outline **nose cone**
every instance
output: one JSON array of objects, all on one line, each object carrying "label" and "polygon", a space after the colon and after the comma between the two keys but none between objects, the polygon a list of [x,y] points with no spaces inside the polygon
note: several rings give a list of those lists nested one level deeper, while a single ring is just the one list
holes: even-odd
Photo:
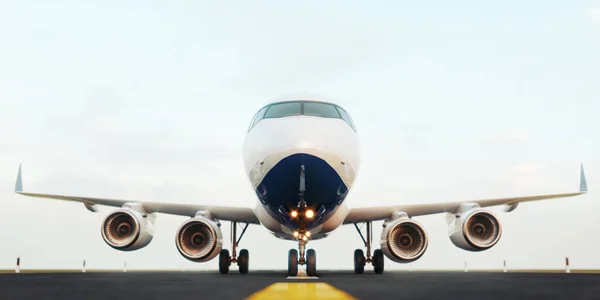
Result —
[{"label": "nose cone", "polygon": [[340,119],[324,118],[305,116],[296,116],[294,117],[267,119],[261,121],[251,131],[246,138],[244,149],[244,156],[247,172],[251,172],[255,164],[261,164],[262,168],[268,167],[293,154],[304,153],[312,155],[322,159],[329,163],[342,176],[352,173],[352,178],[342,178],[346,181],[352,180],[359,164],[359,142],[356,133],[347,123]]},{"label": "nose cone", "polygon": [[344,149],[355,149],[358,145],[355,133],[343,120],[301,116],[277,120],[271,124],[264,125],[273,125],[269,129],[274,140],[269,144],[269,148],[281,151],[290,148],[300,151],[317,149],[325,153],[343,155]]}]

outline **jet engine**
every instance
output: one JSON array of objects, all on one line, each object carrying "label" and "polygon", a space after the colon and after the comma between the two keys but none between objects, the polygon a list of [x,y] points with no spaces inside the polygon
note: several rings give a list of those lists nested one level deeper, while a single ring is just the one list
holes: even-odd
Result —
[{"label": "jet engine", "polygon": [[389,221],[387,221],[384,225],[380,241],[380,244],[382,251],[389,259],[399,263],[408,263],[419,259],[425,252],[428,246],[428,236],[421,224],[407,217]]},{"label": "jet engine", "polygon": [[153,239],[154,227],[154,215],[150,214],[144,215],[132,209],[123,208],[112,212],[102,221],[101,233],[104,240],[108,245],[115,249],[123,251],[131,251],[143,248],[149,244]]},{"label": "jet engine", "polygon": [[222,248],[223,242],[222,233],[221,229],[217,223],[207,218],[201,217],[195,217],[183,223],[179,228],[176,234],[176,245],[178,250],[182,256],[191,261],[198,262],[205,262],[211,260],[219,254]]},{"label": "jet engine", "polygon": [[454,219],[449,222],[449,237],[454,245],[462,249],[470,251],[481,251],[489,249],[495,245],[501,237],[502,229],[501,223],[495,215],[489,211],[481,209],[472,209],[463,213],[449,216]]}]

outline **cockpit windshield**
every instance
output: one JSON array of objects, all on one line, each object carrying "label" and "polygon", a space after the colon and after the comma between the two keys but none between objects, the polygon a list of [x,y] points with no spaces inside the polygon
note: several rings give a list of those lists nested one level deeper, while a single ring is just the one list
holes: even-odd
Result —
[{"label": "cockpit windshield", "polygon": [[311,116],[323,117],[328,118],[341,118],[340,114],[334,105],[323,103],[312,102],[304,103],[304,115]]},{"label": "cockpit windshield", "polygon": [[300,102],[290,102],[286,103],[282,103],[270,105],[267,110],[263,118],[277,118],[284,117],[301,115],[302,107]]},{"label": "cockpit windshield", "polygon": [[290,101],[286,102],[280,102],[271,104],[261,109],[254,117],[248,130],[249,131],[259,122],[264,119],[286,117],[303,115],[327,118],[335,118],[344,120],[352,129],[356,131],[356,129],[352,120],[345,110],[338,106],[330,103],[311,101]]}]

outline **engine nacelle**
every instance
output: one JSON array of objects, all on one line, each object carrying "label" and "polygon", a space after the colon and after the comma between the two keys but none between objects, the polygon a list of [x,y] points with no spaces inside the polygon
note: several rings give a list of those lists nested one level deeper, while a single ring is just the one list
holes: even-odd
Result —
[{"label": "engine nacelle", "polygon": [[470,251],[481,251],[489,249],[498,243],[502,233],[502,227],[500,222],[496,216],[489,211],[482,209],[472,209],[460,214],[448,216],[454,219],[449,222],[449,237],[454,245],[462,249]]},{"label": "engine nacelle", "polygon": [[380,244],[383,254],[390,259],[399,263],[407,263],[412,262],[420,258],[425,252],[428,246],[428,236],[422,225],[406,216],[404,217],[389,221],[383,224],[384,228],[381,235]]},{"label": "engine nacelle", "polygon": [[179,228],[176,234],[176,245],[178,250],[182,256],[191,261],[198,262],[206,262],[216,257],[221,251],[223,244],[222,231],[217,223],[207,218],[197,216],[183,223]]},{"label": "engine nacelle", "polygon": [[148,245],[153,240],[154,226],[154,215],[150,214],[144,215],[132,209],[125,208],[112,211],[102,222],[101,233],[104,240],[108,245],[115,249],[123,251],[131,251],[140,249]]}]

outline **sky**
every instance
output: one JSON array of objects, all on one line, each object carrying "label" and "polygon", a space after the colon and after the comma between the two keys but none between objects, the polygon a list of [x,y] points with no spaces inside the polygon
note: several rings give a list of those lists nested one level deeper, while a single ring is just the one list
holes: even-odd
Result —
[{"label": "sky", "polygon": [[[113,208],[102,207],[99,213],[90,213],[82,204],[24,197],[12,193],[19,163],[23,163],[23,186],[26,191],[150,201],[211,204],[251,207],[256,200],[243,168],[242,148],[245,132],[254,114],[265,104],[288,95],[315,95],[343,106],[355,121],[361,141],[362,162],[357,180],[347,200],[350,207],[466,200],[578,191],[580,163],[585,164],[589,193],[579,197],[523,204],[508,214],[494,207],[504,226],[501,241],[489,251],[474,253],[456,248],[449,239],[443,214],[414,218],[426,227],[431,241],[425,255],[411,266],[415,269],[462,269],[466,260],[470,269],[501,268],[505,259],[509,268],[562,268],[567,255],[573,268],[600,268],[599,218],[600,160],[600,1],[451,1],[174,1],[21,1],[0,2],[0,261],[0,269],[14,268],[17,257],[21,257],[21,268],[79,268],[85,258],[88,268],[120,269],[125,261],[130,269],[218,269],[218,259],[199,264],[186,261],[175,249],[175,232],[186,217],[158,215],[154,240],[144,249],[122,253],[107,246],[100,236],[100,222]],[[298,243],[276,239],[260,226],[250,226],[239,246],[250,250],[250,269],[286,269],[287,251]],[[364,246],[353,226],[343,226],[327,238],[307,245],[317,251],[318,269],[353,269],[353,250]],[[409,269],[408,265],[386,261],[386,269]],[[374,222],[374,244],[379,242],[381,222]],[[229,223],[223,223],[224,237],[229,237]]]}]

